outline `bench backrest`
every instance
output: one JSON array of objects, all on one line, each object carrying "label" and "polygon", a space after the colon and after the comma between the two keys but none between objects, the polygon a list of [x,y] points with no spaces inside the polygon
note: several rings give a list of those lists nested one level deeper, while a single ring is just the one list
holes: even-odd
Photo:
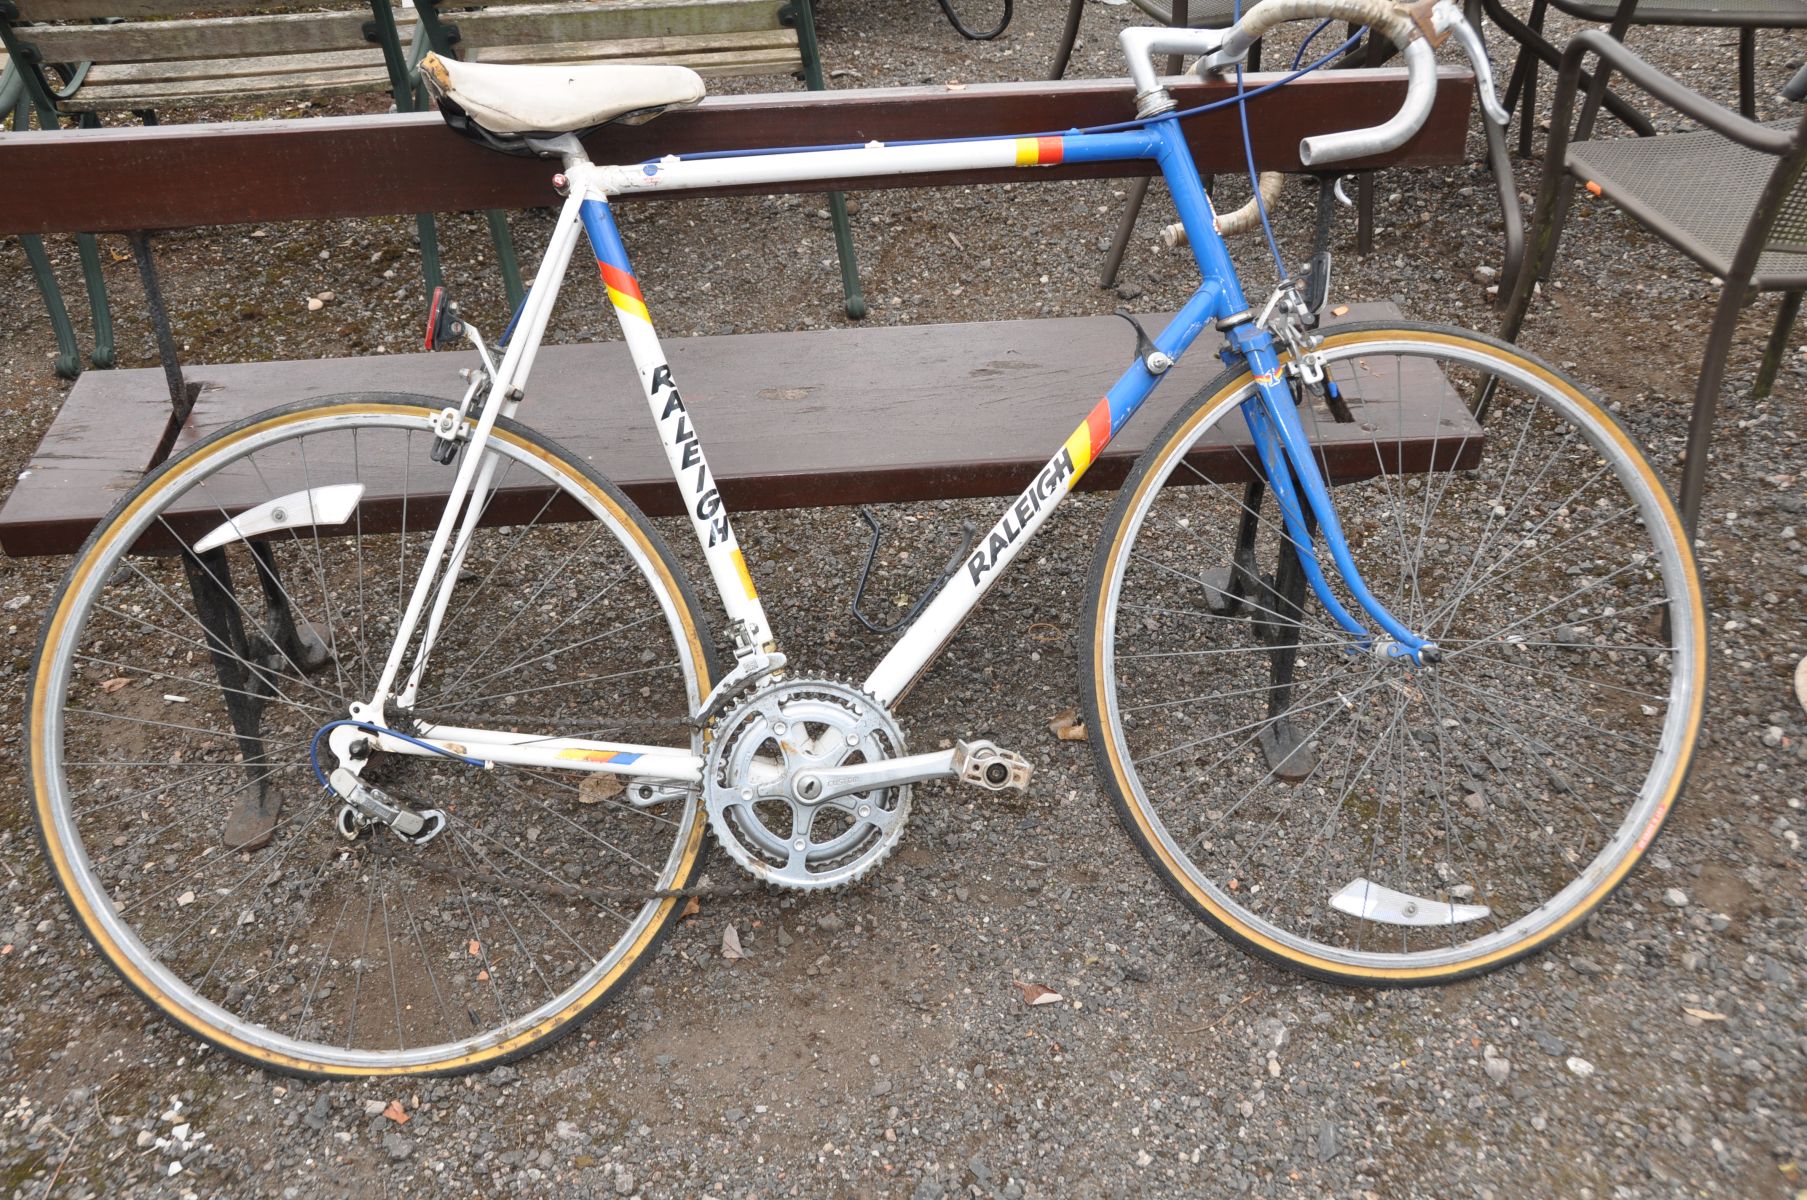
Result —
[{"label": "bench backrest", "polygon": [[[476,7],[463,0],[421,0],[424,23],[438,48],[451,47],[461,58],[496,62],[562,62],[627,61],[679,63],[712,74],[755,74],[798,69],[802,55],[793,16],[794,0],[496,0]],[[455,30],[456,38],[438,36],[438,29]]]},{"label": "bench backrest", "polygon": [[[192,0],[16,0],[20,22],[33,22],[28,28],[14,28],[15,37],[35,45],[44,62],[124,63],[222,59],[366,49],[372,46],[364,27],[373,19],[369,5],[339,0],[330,11],[292,11],[296,5],[237,0],[232,7],[265,11],[245,15],[209,18],[147,19],[196,11]],[[90,24],[91,18],[131,17],[118,24]]]}]

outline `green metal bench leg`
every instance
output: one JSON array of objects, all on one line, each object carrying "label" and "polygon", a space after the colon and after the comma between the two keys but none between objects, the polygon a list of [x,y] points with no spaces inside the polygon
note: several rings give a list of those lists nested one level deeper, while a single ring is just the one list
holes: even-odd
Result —
[{"label": "green metal bench leg", "polygon": [[[863,298],[844,194],[838,191],[829,193],[829,206],[842,278],[846,313],[850,319],[862,319],[868,309]],[[814,91],[827,90],[821,62],[810,0],[793,0],[781,13],[781,21],[797,28],[800,54],[807,88]]]},{"label": "green metal bench leg", "polygon": [[507,293],[510,311],[518,310],[525,294],[507,220],[507,214],[500,210],[488,210],[486,215],[497,257],[498,265],[502,273]]},{"label": "green metal bench leg", "polygon": [[856,255],[853,243],[845,197],[841,192],[829,193],[829,205],[842,279],[845,301],[845,310],[849,318],[857,320],[866,316],[867,307],[863,298]]},{"label": "green metal bench leg", "polygon": [[66,379],[76,378],[81,370],[74,331],[41,239],[38,235],[19,235],[46,307],[58,344],[58,353],[55,364],[56,375]]},{"label": "green metal bench leg", "polygon": [[435,221],[433,214],[416,214],[417,227],[426,289],[429,295],[444,284],[438,256]]},{"label": "green metal bench leg", "polygon": [[77,234],[77,242],[94,328],[94,347],[89,360],[96,368],[112,368],[115,364],[115,344],[108,297],[95,237],[91,234]]},{"label": "green metal bench leg", "polygon": [[[89,359],[96,368],[111,368],[115,362],[114,338],[108,298],[95,237],[90,233],[77,234],[77,242],[94,328],[94,349]],[[98,114],[86,113],[81,116],[78,123],[81,129],[100,128]],[[148,126],[156,123],[154,113],[142,113]]]}]

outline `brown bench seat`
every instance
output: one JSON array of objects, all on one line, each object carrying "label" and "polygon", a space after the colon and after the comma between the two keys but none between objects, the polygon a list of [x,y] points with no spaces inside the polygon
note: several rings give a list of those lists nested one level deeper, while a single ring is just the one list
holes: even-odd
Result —
[{"label": "brown bench seat", "polygon": [[[1016,494],[1129,362],[1134,346],[1126,324],[1110,316],[669,339],[665,345],[730,508],[764,509]],[[142,475],[169,422],[169,401],[160,370],[88,373],[76,385],[0,512],[0,547],[13,556],[70,553]],[[545,347],[520,416],[595,465],[654,516],[678,513],[677,497],[623,343]],[[190,367],[186,376],[201,392],[175,450],[281,400],[391,391],[455,403],[463,384],[454,372],[467,355],[444,353]],[[1444,469],[1477,459],[1482,438],[1465,405],[1430,363],[1420,377],[1399,381],[1411,404],[1363,408],[1351,397],[1359,422],[1339,425],[1316,405],[1304,411],[1333,479],[1373,475],[1376,439],[1387,443],[1404,420],[1401,470],[1417,471]],[[1086,489],[1113,489],[1171,414],[1220,370],[1211,344],[1198,344],[1081,481]],[[1199,456],[1200,469],[1226,481],[1246,473],[1241,449],[1227,445]],[[1345,321],[1397,317],[1390,304],[1354,305]],[[1394,381],[1379,380],[1390,400]]]}]

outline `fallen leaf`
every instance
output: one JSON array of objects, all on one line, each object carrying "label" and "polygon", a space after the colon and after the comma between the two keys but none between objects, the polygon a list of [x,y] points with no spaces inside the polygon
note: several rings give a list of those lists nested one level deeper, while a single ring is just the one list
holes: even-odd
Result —
[{"label": "fallen leaf", "polygon": [[1083,722],[1079,721],[1075,708],[1069,707],[1055,714],[1049,721],[1049,730],[1061,741],[1083,741],[1088,738]]},{"label": "fallen leaf", "polygon": [[680,914],[680,919],[687,919],[696,916],[700,911],[700,904],[699,899],[693,896],[688,898],[686,903]]},{"label": "fallen leaf", "polygon": [[1702,1021],[1723,1021],[1728,1019],[1726,1014],[1715,1012],[1701,1008],[1684,1006],[1683,1013]]},{"label": "fallen leaf", "polygon": [[1026,1004],[1036,1006],[1059,1003],[1065,998],[1061,994],[1040,984],[1012,981],[1020,991]]},{"label": "fallen leaf", "polygon": [[731,924],[724,928],[722,940],[722,951],[723,957],[732,960],[744,959],[746,956],[742,949],[736,928]]},{"label": "fallen leaf", "polygon": [[105,681],[100,685],[103,692],[108,693],[113,693],[127,686],[130,682],[129,677],[115,677]]},{"label": "fallen leaf", "polygon": [[399,1100],[392,1100],[383,1110],[381,1115],[398,1124],[406,1124],[411,1118],[407,1111]]},{"label": "fallen leaf", "polygon": [[479,940],[473,939],[469,941],[467,949],[469,956],[474,957],[480,957],[482,948]]},{"label": "fallen leaf", "polygon": [[593,773],[586,776],[579,785],[577,798],[579,802],[586,805],[599,803],[611,799],[625,791],[625,785],[620,776],[608,773]]}]

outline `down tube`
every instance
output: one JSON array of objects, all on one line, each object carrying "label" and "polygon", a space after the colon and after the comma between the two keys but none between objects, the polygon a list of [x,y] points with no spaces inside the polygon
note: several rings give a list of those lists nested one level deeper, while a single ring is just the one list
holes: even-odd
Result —
[{"label": "down tube", "polygon": [[[1131,365],[976,545],[969,558],[865,681],[863,688],[881,704],[892,705],[930,665],[961,624],[1121,428],[1132,417],[1162,379],[1140,359]],[[1221,285],[1215,280],[1204,283],[1154,340],[1156,348],[1175,362],[1218,311],[1224,297]]]},{"label": "down tube", "polygon": [[773,635],[698,436],[652,324],[649,313],[606,200],[591,196],[585,198],[580,211],[605,287],[633,359],[675,481],[731,624],[736,627],[736,649],[770,647]]}]

